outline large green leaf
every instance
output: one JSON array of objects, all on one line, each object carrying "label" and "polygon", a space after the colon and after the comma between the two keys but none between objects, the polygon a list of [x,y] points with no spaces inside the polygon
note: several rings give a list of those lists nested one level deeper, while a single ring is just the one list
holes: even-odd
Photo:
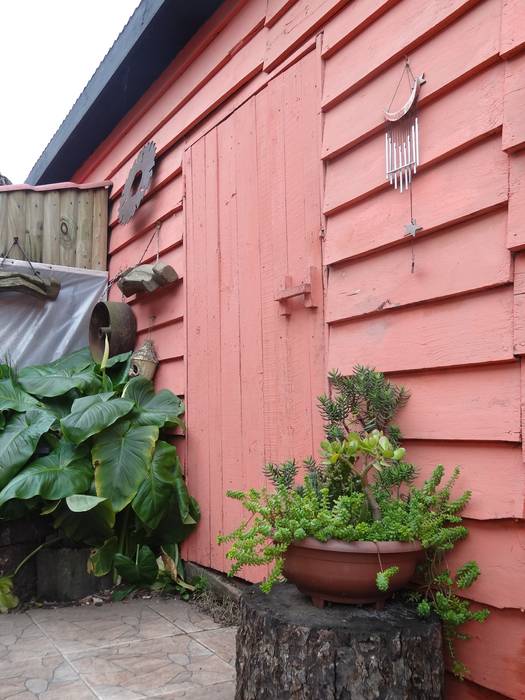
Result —
[{"label": "large green leaf", "polygon": [[97,390],[101,384],[91,367],[80,370],[72,368],[49,365],[29,367],[22,369],[18,375],[19,382],[23,389],[29,393],[39,397],[51,397],[62,396],[74,388],[84,392]]},{"label": "large green leaf", "polygon": [[95,469],[95,482],[97,495],[108,498],[116,512],[120,511],[133,500],[141,484],[146,477],[159,433],[158,427],[152,425],[148,426],[134,426],[128,420],[114,425],[96,437],[92,451],[92,458]]},{"label": "large green leaf", "polygon": [[115,566],[122,579],[132,584],[141,585],[147,585],[153,583],[158,575],[158,567],[155,556],[149,547],[143,544],[138,550],[135,560],[121,554],[115,554],[114,559]]},{"label": "large green leaf", "polygon": [[0,579],[0,613],[6,613],[10,610],[16,607],[20,603],[17,597],[14,593],[14,582],[12,576],[2,576]]},{"label": "large green leaf", "polygon": [[93,509],[100,503],[107,499],[104,498],[87,494],[74,494],[66,497],[66,504],[71,511],[76,513],[85,512]]},{"label": "large green leaf", "polygon": [[69,370],[83,370],[94,364],[89,348],[86,347],[79,350],[74,351],[50,363],[49,366],[51,367]]},{"label": "large green leaf", "polygon": [[[68,440],[77,444],[81,443],[90,437],[101,432],[113,424],[120,418],[130,412],[134,405],[130,400],[122,399],[103,400],[109,394],[102,394],[75,400],[73,404],[71,414],[60,421],[62,432]],[[99,395],[103,399],[98,399]]]},{"label": "large green leaf", "polygon": [[41,410],[36,409],[20,414],[15,414],[10,418],[0,436],[0,489],[4,488],[23,467],[33,454],[42,435],[49,430],[54,421],[54,416]]},{"label": "large green leaf", "polygon": [[39,401],[24,391],[21,387],[17,385],[11,377],[0,380],[0,411],[7,410],[13,410],[17,412],[24,412],[43,405]]},{"label": "large green leaf", "polygon": [[45,456],[38,459],[18,473],[5,487],[0,493],[0,506],[7,501],[15,498],[23,500],[38,496],[46,500],[57,500],[89,489],[93,476],[88,450],[62,441],[57,449]]},{"label": "large green leaf", "polygon": [[178,459],[175,447],[163,441],[158,441],[146,478],[142,483],[132,503],[133,509],[142,522],[155,530],[165,513],[175,484],[175,470],[178,466]]},{"label": "large green leaf", "polygon": [[195,528],[200,519],[200,509],[196,500],[191,495],[189,498],[189,516],[193,522],[185,524],[182,520],[176,495],[173,493],[171,498],[165,515],[153,533],[153,540],[160,544],[179,543],[184,541]]},{"label": "large green leaf", "polygon": [[113,567],[114,557],[117,552],[118,546],[118,540],[116,536],[113,536],[105,541],[101,547],[92,550],[88,563],[88,571],[98,577],[103,576],[109,573]]},{"label": "large green leaf", "polygon": [[93,508],[89,510],[81,512],[72,512],[66,505],[62,505],[54,517],[54,527],[61,530],[67,537],[76,542],[96,546],[100,545],[106,540],[114,535],[115,514],[108,500],[103,500]]},{"label": "large green leaf", "polygon": [[102,401],[104,402],[109,400],[114,397],[115,393],[116,392],[110,391],[102,393],[99,393],[78,398],[74,400],[71,406],[71,413],[87,410],[91,406],[97,403]]},{"label": "large green leaf", "polygon": [[182,400],[170,391],[165,389],[155,393],[152,382],[144,377],[137,377],[130,380],[123,393],[123,397],[134,402],[138,409],[137,414],[134,418],[134,422],[139,425],[152,425],[174,427],[182,425],[181,417],[184,413],[184,404]]}]

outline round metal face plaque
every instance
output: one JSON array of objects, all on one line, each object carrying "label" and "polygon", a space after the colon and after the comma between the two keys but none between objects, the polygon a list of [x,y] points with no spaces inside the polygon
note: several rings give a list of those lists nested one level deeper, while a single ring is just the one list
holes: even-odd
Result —
[{"label": "round metal face plaque", "polygon": [[119,222],[124,225],[131,220],[142,201],[150,186],[152,178],[155,161],[156,145],[151,141],[143,146],[131,168],[122,192],[119,210]]}]

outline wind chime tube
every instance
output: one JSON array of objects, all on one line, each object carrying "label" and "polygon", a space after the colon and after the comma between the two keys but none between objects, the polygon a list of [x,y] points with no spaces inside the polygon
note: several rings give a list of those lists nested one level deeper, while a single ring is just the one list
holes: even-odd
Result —
[{"label": "wind chime tube", "polygon": [[412,134],[412,150],[413,172],[415,176],[417,169],[416,145],[415,142],[415,128],[414,123],[411,128]]},{"label": "wind chime tube", "polygon": [[386,176],[386,180],[389,180],[389,140],[388,135],[389,134],[385,133],[385,156],[386,170],[385,172]]},{"label": "wind chime tube", "polygon": [[419,165],[419,132],[418,123],[418,119],[416,116],[415,121],[415,136],[416,158],[416,163],[418,167]]},{"label": "wind chime tube", "polygon": [[408,189],[408,170],[407,149],[407,145],[405,140],[403,144],[404,160],[404,165],[405,185],[405,189]]},{"label": "wind chime tube", "polygon": [[400,191],[402,194],[403,190],[403,172],[401,168],[402,168],[402,155],[401,146],[402,145],[398,144],[399,157],[400,177]]},{"label": "wind chime tube", "polygon": [[393,148],[393,160],[394,182],[394,188],[397,189],[397,164],[396,151],[397,153],[396,143],[394,139],[392,144]]}]

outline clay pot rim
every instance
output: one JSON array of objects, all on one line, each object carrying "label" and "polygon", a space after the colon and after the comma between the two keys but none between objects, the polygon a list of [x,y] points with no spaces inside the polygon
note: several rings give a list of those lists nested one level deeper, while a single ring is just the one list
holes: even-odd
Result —
[{"label": "clay pot rim", "polygon": [[366,541],[360,540],[352,542],[347,542],[335,539],[332,539],[322,542],[312,537],[308,537],[304,539],[292,542],[291,546],[297,546],[305,549],[331,551],[348,553],[373,554],[391,554],[409,552],[418,552],[423,551],[423,547],[420,541],[407,542],[399,541]]}]

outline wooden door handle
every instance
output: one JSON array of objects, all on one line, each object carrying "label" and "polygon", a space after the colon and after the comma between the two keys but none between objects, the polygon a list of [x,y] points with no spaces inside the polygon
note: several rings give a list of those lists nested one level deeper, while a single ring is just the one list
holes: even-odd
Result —
[{"label": "wooden door handle", "polygon": [[274,299],[281,304],[281,315],[290,315],[291,312],[286,302],[291,299],[300,296],[304,296],[304,308],[316,308],[317,304],[312,301],[312,280],[315,269],[310,267],[306,280],[297,285],[293,285],[292,276],[286,276],[284,280],[284,287],[276,293]]}]

